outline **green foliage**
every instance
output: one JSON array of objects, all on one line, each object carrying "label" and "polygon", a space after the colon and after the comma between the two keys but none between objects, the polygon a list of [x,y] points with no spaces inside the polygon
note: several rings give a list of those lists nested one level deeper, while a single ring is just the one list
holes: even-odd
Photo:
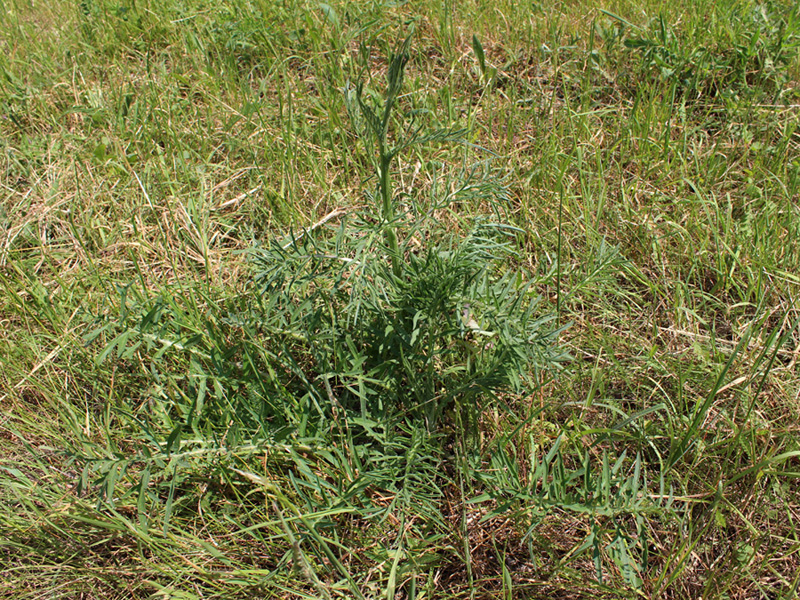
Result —
[{"label": "green foliage", "polygon": [[[202,323],[187,323],[179,306],[158,299],[152,306],[142,305],[132,327],[127,325],[128,309],[123,292],[120,321],[95,330],[88,339],[104,334],[107,343],[98,360],[114,355],[129,360],[144,344],[155,368],[171,351],[181,350],[198,370],[210,372],[224,388],[247,390],[231,393],[230,411],[215,412],[212,421],[221,425],[229,421],[263,427],[271,420],[293,427],[312,422],[323,432],[338,410],[390,424],[399,419],[423,420],[431,432],[437,430],[443,417],[461,426],[475,424],[484,400],[501,401],[503,393],[523,393],[536,385],[527,377],[557,368],[568,356],[555,346],[558,332],[547,326],[554,318],[537,312],[537,296],[523,274],[505,269],[520,231],[510,226],[477,219],[466,236],[452,235],[435,215],[442,214],[454,219],[449,207],[477,193],[483,203],[503,203],[505,191],[488,168],[465,169],[456,189],[402,208],[391,195],[389,170],[397,153],[413,144],[454,139],[453,131],[423,135],[417,130],[390,149],[387,140],[394,105],[399,94],[409,46],[408,39],[391,63],[381,118],[361,98],[361,86],[355,96],[377,151],[378,183],[374,208],[349,214],[333,232],[320,226],[252,251],[254,283],[237,299],[212,302],[228,308],[201,317]],[[201,401],[183,409],[189,428],[192,418],[207,420],[213,404]]]},{"label": "green foliage", "polygon": [[[571,551],[576,557],[590,551],[598,579],[602,582],[605,565],[614,564],[630,587],[638,591],[642,590],[642,574],[648,570],[649,543],[646,522],[654,516],[663,517],[671,513],[672,495],[663,495],[663,472],[654,477],[648,475],[648,466],[639,453],[631,461],[625,451],[614,459],[608,449],[599,450],[599,445],[580,451],[570,450],[564,435],[560,435],[549,448],[539,450],[531,439],[529,452],[521,462],[516,456],[512,439],[502,438],[492,450],[489,468],[476,474],[489,491],[473,499],[470,503],[482,503],[492,500],[496,507],[486,513],[485,520],[510,513],[530,524],[524,536],[531,542],[544,519],[554,511],[590,516],[591,527],[583,542]],[[567,461],[577,462],[576,468],[568,468]],[[659,487],[659,479],[662,495],[653,494]]]},{"label": "green foliage", "polygon": [[434,430],[445,412],[455,410],[467,421],[474,422],[480,401],[506,391],[523,392],[526,373],[553,368],[567,357],[554,348],[555,333],[545,325],[552,319],[539,317],[529,284],[518,273],[499,271],[509,251],[509,228],[489,223],[479,225],[465,238],[452,239],[427,212],[403,226],[398,273],[391,268],[392,249],[384,245],[381,230],[384,225],[364,214],[344,222],[332,243],[322,243],[313,234],[257,253],[259,291],[264,298],[262,315],[247,326],[282,349],[281,368],[293,374],[301,389],[290,393],[313,396],[315,404],[337,404],[379,420],[402,414],[424,420]]},{"label": "green foliage", "polygon": [[740,94],[750,97],[767,91],[777,95],[782,91],[785,84],[785,68],[794,58],[800,45],[800,15],[796,7],[788,9],[778,5],[762,4],[754,6],[748,4],[739,9],[731,9],[726,18],[728,25],[723,37],[708,44],[697,43],[695,38],[703,36],[701,31],[681,31],[668,23],[663,13],[643,27],[634,25],[625,19],[607,11],[603,11],[614,23],[610,28],[599,26],[600,36],[607,44],[606,52],[613,54],[620,51],[617,46],[622,43],[622,54],[632,54],[637,57],[638,70],[630,80],[639,86],[644,81],[655,79],[669,83],[681,95],[685,94],[695,98],[717,98],[730,99]]},{"label": "green foliage", "polygon": [[[612,16],[584,3],[464,3],[128,0],[8,1],[0,12],[0,400],[0,595],[7,597],[343,598],[736,597],[795,598],[798,588],[797,308],[800,266],[800,162],[797,157],[797,6],[777,0],[721,0],[615,3]],[[415,40],[393,45],[415,23]]]}]

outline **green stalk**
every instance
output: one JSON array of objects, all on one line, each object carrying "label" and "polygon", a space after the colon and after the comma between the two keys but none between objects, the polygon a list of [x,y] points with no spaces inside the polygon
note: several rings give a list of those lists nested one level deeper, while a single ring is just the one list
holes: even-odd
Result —
[{"label": "green stalk", "polygon": [[387,141],[392,111],[402,85],[404,68],[408,60],[408,53],[412,35],[409,35],[399,50],[392,58],[388,75],[388,87],[385,99],[382,118],[374,130],[377,135],[380,155],[380,187],[379,191],[382,207],[382,217],[386,223],[385,236],[386,243],[391,253],[392,269],[395,276],[400,276],[401,268],[398,243],[395,229],[390,176],[390,168],[396,149],[387,150]]},{"label": "green stalk", "polygon": [[389,174],[392,158],[391,154],[386,154],[383,143],[381,145],[380,184],[380,194],[382,202],[382,217],[386,223],[385,236],[385,241],[391,252],[392,269],[395,276],[399,276],[401,271],[399,257],[399,250],[397,238],[395,230],[392,197],[391,183]]}]

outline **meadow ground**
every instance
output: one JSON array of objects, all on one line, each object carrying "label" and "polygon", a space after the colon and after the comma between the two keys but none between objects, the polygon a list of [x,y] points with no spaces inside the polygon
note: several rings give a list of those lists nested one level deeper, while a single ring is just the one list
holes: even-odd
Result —
[{"label": "meadow ground", "polygon": [[9,0],[0,9],[0,598],[766,598],[795,599],[800,585],[800,308],[800,133],[800,10],[792,1],[716,0],[558,2],[170,0]]}]

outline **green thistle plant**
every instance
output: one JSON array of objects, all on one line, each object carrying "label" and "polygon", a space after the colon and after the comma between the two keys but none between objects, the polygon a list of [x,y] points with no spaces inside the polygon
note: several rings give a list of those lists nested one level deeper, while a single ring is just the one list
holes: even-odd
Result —
[{"label": "green thistle plant", "polygon": [[[250,329],[269,332],[268,339],[279,342],[282,351],[274,354],[292,386],[291,396],[304,398],[307,406],[343,408],[378,421],[395,416],[422,416],[431,430],[452,410],[462,424],[476,419],[482,398],[499,399],[504,392],[523,392],[532,371],[556,368],[567,356],[556,347],[557,332],[547,326],[554,317],[537,313],[537,297],[522,274],[505,269],[518,229],[479,219],[465,238],[454,236],[433,215],[470,195],[499,208],[507,200],[506,191],[487,168],[465,170],[455,192],[433,199],[428,211],[413,206],[400,217],[392,192],[391,169],[397,155],[414,144],[464,140],[463,130],[439,130],[423,135],[410,116],[409,134],[389,146],[389,131],[397,106],[410,46],[409,37],[392,57],[382,105],[365,100],[361,83],[348,91],[348,104],[353,120],[376,153],[377,187],[372,208],[343,219],[335,233],[320,227],[254,252],[258,300],[264,308]],[[320,416],[327,419],[329,409],[321,408]]]}]

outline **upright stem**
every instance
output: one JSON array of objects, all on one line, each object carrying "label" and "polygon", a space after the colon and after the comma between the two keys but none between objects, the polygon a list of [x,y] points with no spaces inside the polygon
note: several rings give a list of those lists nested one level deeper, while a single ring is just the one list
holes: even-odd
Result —
[{"label": "upright stem", "polygon": [[380,194],[382,202],[382,216],[385,223],[385,240],[391,253],[392,269],[395,276],[399,276],[401,272],[399,257],[399,251],[397,238],[395,230],[391,183],[390,178],[390,169],[392,158],[391,154],[387,152],[383,143],[380,146]]},{"label": "upright stem", "polygon": [[394,150],[388,149],[387,144],[388,133],[391,121],[391,115],[403,82],[403,71],[408,60],[408,53],[411,37],[410,35],[404,42],[399,52],[392,57],[388,75],[388,86],[383,107],[383,115],[379,121],[372,110],[368,111],[371,116],[370,120],[373,131],[376,134],[380,156],[380,178],[379,191],[383,220],[385,224],[385,240],[391,254],[392,269],[395,276],[401,276],[401,263],[396,232],[396,228],[390,176],[391,163],[394,156]]}]

